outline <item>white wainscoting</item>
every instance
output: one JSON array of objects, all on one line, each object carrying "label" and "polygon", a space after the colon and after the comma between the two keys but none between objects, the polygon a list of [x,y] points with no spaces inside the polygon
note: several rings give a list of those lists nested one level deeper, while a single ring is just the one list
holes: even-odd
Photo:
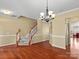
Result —
[{"label": "white wainscoting", "polygon": [[41,42],[49,40],[48,37],[48,35],[35,35],[32,39],[32,44]]},{"label": "white wainscoting", "polygon": [[52,39],[50,39],[50,43],[52,46],[64,49],[66,49],[65,42],[65,36],[61,35],[51,35],[52,37]]},{"label": "white wainscoting", "polygon": [[0,35],[0,46],[5,46],[9,45],[16,44],[16,35]]}]

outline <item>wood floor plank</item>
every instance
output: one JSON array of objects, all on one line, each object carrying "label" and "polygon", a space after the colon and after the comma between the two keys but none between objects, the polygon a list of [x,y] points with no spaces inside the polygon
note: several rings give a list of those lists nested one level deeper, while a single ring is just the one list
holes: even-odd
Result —
[{"label": "wood floor plank", "polygon": [[61,49],[53,47],[47,42],[49,41],[44,41],[46,42],[43,42],[31,45],[32,46],[22,46],[24,47],[20,46],[18,47],[15,45],[8,46],[4,47],[0,47],[0,59],[77,59],[77,58],[70,55],[71,54],[66,54],[66,50]]}]

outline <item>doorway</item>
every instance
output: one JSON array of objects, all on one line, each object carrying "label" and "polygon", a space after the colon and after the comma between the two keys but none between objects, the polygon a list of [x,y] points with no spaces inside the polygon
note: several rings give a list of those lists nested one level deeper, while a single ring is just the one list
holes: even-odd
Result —
[{"label": "doorway", "polygon": [[69,50],[69,54],[74,57],[78,57],[79,59],[79,20],[73,22],[71,21],[69,25],[70,27],[69,26],[70,30],[69,29],[70,33],[69,32],[70,36],[69,34],[70,38],[71,39],[67,39],[70,40],[69,45],[70,43]]}]

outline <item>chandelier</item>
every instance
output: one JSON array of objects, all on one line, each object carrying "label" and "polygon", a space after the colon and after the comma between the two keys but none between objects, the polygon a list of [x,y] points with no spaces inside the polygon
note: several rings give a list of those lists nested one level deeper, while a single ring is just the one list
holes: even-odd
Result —
[{"label": "chandelier", "polygon": [[53,11],[49,11],[48,6],[48,0],[46,0],[46,13],[42,12],[40,14],[40,19],[45,21],[48,22],[51,20],[53,20],[55,17],[55,15]]}]

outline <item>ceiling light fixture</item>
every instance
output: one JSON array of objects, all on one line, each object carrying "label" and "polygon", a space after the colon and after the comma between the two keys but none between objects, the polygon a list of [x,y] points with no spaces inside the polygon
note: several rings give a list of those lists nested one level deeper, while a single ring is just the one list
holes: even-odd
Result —
[{"label": "ceiling light fixture", "polygon": [[0,11],[1,12],[4,14],[11,15],[13,14],[13,12],[8,10],[2,9]]},{"label": "ceiling light fixture", "polygon": [[55,16],[55,15],[53,11],[49,11],[48,6],[48,0],[46,0],[46,13],[42,12],[40,14],[40,19],[45,21],[48,22],[56,17]]}]

